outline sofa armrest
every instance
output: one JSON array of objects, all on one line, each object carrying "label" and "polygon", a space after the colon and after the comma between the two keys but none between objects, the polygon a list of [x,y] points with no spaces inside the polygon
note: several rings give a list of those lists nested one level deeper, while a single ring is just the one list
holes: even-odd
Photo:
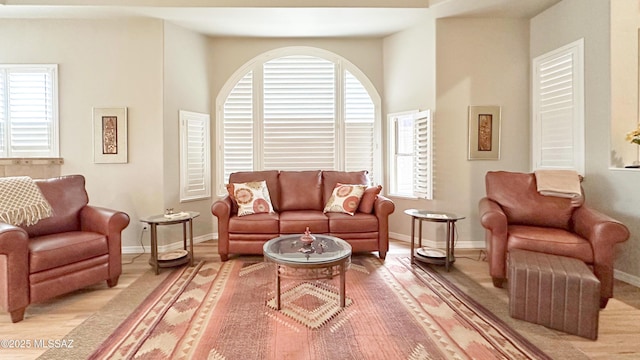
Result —
[{"label": "sofa armrest", "polygon": [[94,232],[102,234],[107,237],[109,254],[109,279],[116,281],[122,270],[121,253],[122,253],[121,240],[121,232],[129,225],[130,221],[129,215],[123,212],[95,206],[88,205],[83,207],[80,213],[80,222],[81,230]]},{"label": "sofa armrest", "polygon": [[218,218],[218,251],[222,261],[226,261],[228,259],[229,249],[229,220],[232,214],[233,208],[232,200],[229,195],[226,195],[213,203],[211,209],[212,214]]},{"label": "sofa armrest", "polygon": [[[3,310],[11,313],[13,323],[14,322],[21,320],[25,309],[29,303],[29,283],[28,278],[29,274],[28,245],[29,238],[27,233],[24,229],[5,223],[0,223],[0,306]],[[15,319],[14,314],[18,316]]]},{"label": "sofa armrest", "polygon": [[385,259],[389,246],[389,231],[388,218],[395,210],[395,205],[391,199],[378,195],[374,203],[373,210],[373,214],[378,218],[378,248],[380,259]]},{"label": "sofa armrest", "polygon": [[490,274],[493,280],[494,286],[501,287],[506,276],[506,264],[508,221],[506,215],[500,205],[487,197],[483,197],[479,202],[479,213],[481,225],[486,229],[485,237],[487,256]]},{"label": "sofa armrest", "polygon": [[395,211],[395,205],[392,200],[388,198],[381,195],[378,195],[374,204],[373,208],[373,212],[379,219],[383,217],[387,218],[391,214]]}]

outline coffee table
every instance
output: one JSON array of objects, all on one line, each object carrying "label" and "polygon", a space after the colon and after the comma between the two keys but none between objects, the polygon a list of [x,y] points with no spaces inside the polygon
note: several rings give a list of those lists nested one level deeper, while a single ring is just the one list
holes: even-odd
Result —
[{"label": "coffee table", "polygon": [[276,309],[281,310],[281,278],[304,280],[331,279],[336,276],[340,275],[340,287],[339,291],[340,307],[345,308],[345,274],[349,267],[352,250],[351,246],[345,241],[336,237],[325,235],[314,235],[315,239],[311,245],[305,245],[300,239],[304,234],[296,234],[277,237],[266,242],[263,247],[264,258],[276,264]]}]

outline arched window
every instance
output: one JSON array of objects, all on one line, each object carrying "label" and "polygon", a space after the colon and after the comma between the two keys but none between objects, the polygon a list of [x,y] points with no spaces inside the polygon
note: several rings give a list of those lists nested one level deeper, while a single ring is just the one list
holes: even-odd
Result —
[{"label": "arched window", "polygon": [[335,54],[315,48],[291,47],[272,51],[255,58],[239,70],[228,80],[217,99],[218,118],[217,125],[218,142],[217,147],[218,185],[221,192],[231,173],[239,171],[270,170],[336,170],[351,171],[368,170],[373,183],[381,183],[380,108],[380,98],[368,79],[352,64]]}]

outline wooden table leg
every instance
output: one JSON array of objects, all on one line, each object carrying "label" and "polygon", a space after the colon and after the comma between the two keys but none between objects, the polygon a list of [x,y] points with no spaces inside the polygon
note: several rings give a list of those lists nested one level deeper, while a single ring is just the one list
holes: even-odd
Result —
[{"label": "wooden table leg", "polygon": [[158,257],[157,231],[157,226],[154,222],[150,224],[151,228],[150,236],[151,240],[151,257],[155,273],[157,275],[159,274]]}]

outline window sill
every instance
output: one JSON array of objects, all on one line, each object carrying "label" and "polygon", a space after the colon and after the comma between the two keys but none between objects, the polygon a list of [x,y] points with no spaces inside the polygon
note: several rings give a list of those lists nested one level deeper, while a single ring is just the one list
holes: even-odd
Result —
[{"label": "window sill", "polygon": [[0,158],[0,166],[15,165],[27,165],[25,166],[34,165],[62,165],[64,162],[63,158]]}]

